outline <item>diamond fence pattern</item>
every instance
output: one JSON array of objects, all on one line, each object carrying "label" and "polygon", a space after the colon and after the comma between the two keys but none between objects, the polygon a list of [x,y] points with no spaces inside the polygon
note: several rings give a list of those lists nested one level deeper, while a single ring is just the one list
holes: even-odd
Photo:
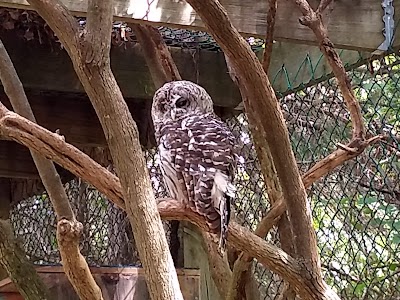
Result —
[{"label": "diamond fence pattern", "polygon": [[[367,149],[362,155],[338,168],[314,184],[309,191],[309,200],[311,204],[325,279],[329,285],[333,286],[343,299],[400,299],[400,179],[400,75],[399,68],[400,58],[396,53],[349,71],[356,94],[362,106],[368,135],[385,134],[385,139]],[[305,172],[316,162],[334,150],[339,142],[346,143],[350,136],[351,126],[348,114],[334,79],[328,79],[324,82],[282,96],[280,100],[290,134],[292,145],[301,171]],[[77,179],[65,185],[78,217],[85,227],[81,250],[91,265],[140,265],[139,259],[133,243],[133,236],[126,215],[110,203],[95,189]],[[242,150],[238,165],[237,186],[237,196],[234,207],[238,221],[253,230],[268,210],[269,203],[256,154],[253,148],[246,118],[242,114],[226,121],[237,137]],[[28,256],[37,264],[54,264],[59,262],[55,233],[55,217],[47,196],[43,194],[16,204],[11,214],[16,234],[23,240]],[[254,271],[265,299],[276,299],[283,287],[280,278],[257,264]],[[156,150],[145,152],[152,183],[157,197],[167,196],[161,179]],[[276,233],[272,231],[265,239],[279,245]],[[169,240],[171,233],[169,223],[164,223]]]}]

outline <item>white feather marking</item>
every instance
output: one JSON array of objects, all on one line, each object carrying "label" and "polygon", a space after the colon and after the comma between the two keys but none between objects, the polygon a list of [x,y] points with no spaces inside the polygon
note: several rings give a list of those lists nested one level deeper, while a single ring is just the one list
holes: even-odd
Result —
[{"label": "white feather marking", "polygon": [[228,220],[228,213],[229,207],[226,205],[230,205],[226,196],[233,198],[236,190],[234,185],[230,181],[228,176],[217,170],[215,174],[213,186],[211,192],[213,203],[213,205],[220,215],[221,221],[221,229],[220,236],[219,247],[221,251],[225,251],[225,247],[227,231],[228,230],[227,226]]}]

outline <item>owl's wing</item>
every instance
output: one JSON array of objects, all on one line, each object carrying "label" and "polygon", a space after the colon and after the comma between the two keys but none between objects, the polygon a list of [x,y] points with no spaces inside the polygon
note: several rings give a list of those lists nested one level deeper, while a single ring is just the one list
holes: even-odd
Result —
[{"label": "owl's wing", "polygon": [[159,147],[162,169],[166,184],[172,197],[189,204],[190,208],[205,217],[210,228],[215,232],[221,232],[221,243],[223,249],[230,215],[230,200],[234,195],[235,190],[233,184],[235,165],[236,144],[234,136],[226,125],[212,114],[202,115],[193,114],[185,119],[181,123],[169,121],[165,123],[160,133],[160,140]]},{"label": "owl's wing", "polygon": [[188,173],[193,179],[194,183],[194,193],[195,197],[189,197],[194,203],[195,211],[206,217],[209,227],[215,231],[220,231],[221,235],[221,248],[225,248],[225,242],[230,215],[230,202],[235,194],[235,188],[233,184],[234,174],[236,167],[236,161],[237,147],[234,136],[226,124],[212,114],[207,115],[195,115],[186,119],[183,127],[186,128],[187,134],[189,138],[188,149],[184,157],[184,173]]}]

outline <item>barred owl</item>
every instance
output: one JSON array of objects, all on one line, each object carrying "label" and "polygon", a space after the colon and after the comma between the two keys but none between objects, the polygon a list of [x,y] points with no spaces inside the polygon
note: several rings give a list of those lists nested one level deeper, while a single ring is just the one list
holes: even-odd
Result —
[{"label": "barred owl", "polygon": [[161,169],[165,184],[171,197],[176,199],[200,215],[204,216],[211,231],[220,234],[219,248],[224,252],[230,213],[230,203],[235,194],[235,187],[233,181],[236,165],[236,147],[235,138],[225,123],[214,114],[212,99],[203,87],[189,81],[175,81],[164,84],[154,95],[151,113],[155,129],[155,134],[159,152]]}]

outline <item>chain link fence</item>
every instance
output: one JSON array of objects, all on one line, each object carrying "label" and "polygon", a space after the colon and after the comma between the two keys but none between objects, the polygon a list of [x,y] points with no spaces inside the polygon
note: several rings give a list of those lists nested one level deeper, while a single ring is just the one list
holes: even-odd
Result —
[{"label": "chain link fence", "polygon": [[[311,205],[325,279],[344,299],[400,299],[400,182],[399,178],[400,168],[400,56],[396,53],[377,60],[369,62],[349,71],[357,97],[360,101],[369,136],[384,134],[385,139],[367,149],[363,154],[339,167],[317,182],[310,188],[308,195]],[[337,148],[337,143],[346,143],[352,135],[349,115],[334,79],[327,76],[326,80],[314,85],[286,92],[280,95],[280,103],[285,116],[292,144],[301,172],[305,172],[315,163]],[[135,248],[133,236],[127,216],[96,190],[78,179],[74,179],[65,186],[78,219],[85,225],[80,249],[91,266],[114,266],[141,265]],[[258,161],[251,139],[246,118],[242,113],[226,121],[237,137],[241,150],[236,181],[237,195],[234,205],[237,218],[245,226],[253,230],[269,209],[269,203]],[[46,193],[14,204],[11,215],[16,234],[21,240],[30,259],[37,264],[59,264],[60,259],[57,247],[55,215]],[[214,41],[206,33],[160,28],[167,45],[185,47],[199,47],[204,50],[220,51]],[[0,14],[10,19],[2,27],[17,27],[27,39],[49,29],[30,12],[12,15],[9,10],[0,10]],[[255,266],[255,274],[265,299],[276,299],[283,287],[280,278],[259,265]],[[158,165],[158,158],[155,149],[145,152],[152,184],[157,197],[166,196]],[[130,34],[121,34],[124,24],[116,23],[113,42],[117,44],[124,39],[135,38]],[[262,48],[262,40],[247,39],[255,52]],[[173,236],[170,223],[164,222],[169,242],[177,238]],[[274,230],[265,238],[271,242],[280,245]],[[37,26],[27,25],[19,19],[33,21]]]}]

